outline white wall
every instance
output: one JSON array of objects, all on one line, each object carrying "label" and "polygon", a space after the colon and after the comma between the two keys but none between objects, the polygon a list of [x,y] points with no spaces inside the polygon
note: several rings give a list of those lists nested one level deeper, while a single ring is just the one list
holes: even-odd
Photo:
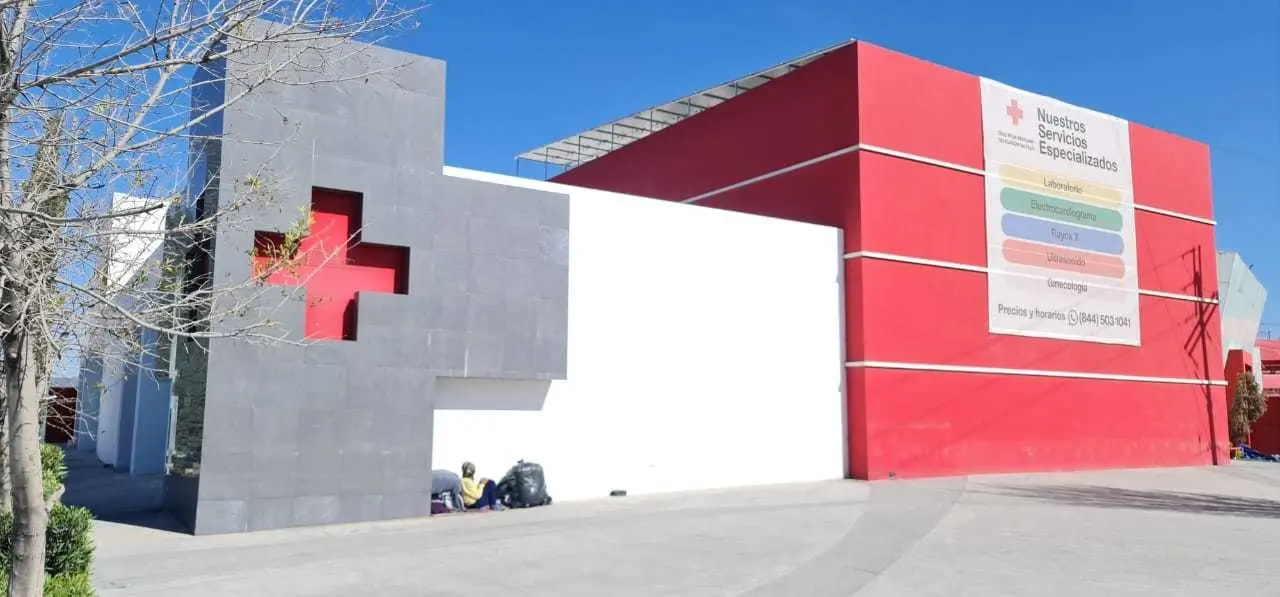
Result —
[{"label": "white wall", "polygon": [[159,206],[159,200],[133,196],[123,193],[114,193],[112,211],[116,213],[142,209],[154,205],[156,209],[137,214],[114,218],[111,222],[113,229],[120,232],[110,235],[110,259],[105,268],[108,281],[116,286],[113,290],[128,287],[144,266],[163,244],[163,237],[155,233],[165,230],[168,207]]},{"label": "white wall", "polygon": [[835,229],[449,168],[447,174],[571,192],[570,288],[568,380],[551,383],[440,379],[434,438],[434,467],[456,470],[465,459],[476,463],[482,476],[499,477],[520,458],[543,464],[552,496],[559,501],[607,496],[614,488],[637,494],[842,478],[844,470],[844,431],[840,321],[840,239]]},{"label": "white wall", "polygon": [[[126,310],[134,307],[135,298],[130,290],[155,288],[159,278],[156,270],[161,264],[163,238],[155,233],[165,229],[168,207],[158,207],[151,211],[112,219],[112,227],[117,232],[109,236],[109,256],[104,268],[111,286],[108,291]],[[124,396],[126,368],[123,363],[137,361],[134,342],[124,343],[101,337],[101,354],[92,355],[102,361],[102,372],[99,388],[80,391],[101,391],[95,405],[81,401],[77,406],[77,419],[85,418],[92,433],[96,433],[96,454],[102,463],[114,466],[126,466],[132,464],[119,462],[120,431],[126,424],[121,420],[123,403],[128,397]],[[113,212],[136,210],[156,204],[158,200],[114,193],[112,207]],[[144,283],[135,286],[135,280],[144,270],[150,274]]]},{"label": "white wall", "polygon": [[102,365],[103,373],[101,377],[97,419],[97,438],[96,451],[99,460],[105,464],[115,466],[117,459],[120,423],[124,381],[124,367],[119,359],[114,358],[105,360]]},{"label": "white wall", "polygon": [[1217,256],[1219,287],[1219,308],[1223,342],[1222,347],[1224,360],[1231,349],[1242,349],[1252,354],[1254,375],[1260,385],[1262,382],[1261,355],[1256,346],[1268,292],[1238,253],[1229,251],[1220,251]]}]

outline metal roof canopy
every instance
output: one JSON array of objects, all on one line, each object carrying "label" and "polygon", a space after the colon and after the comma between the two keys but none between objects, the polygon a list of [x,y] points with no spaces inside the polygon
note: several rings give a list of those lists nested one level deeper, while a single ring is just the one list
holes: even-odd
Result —
[{"label": "metal roof canopy", "polygon": [[566,170],[600,157],[731,99],[741,94],[787,74],[853,42],[849,40],[714,87],[706,89],[667,103],[651,107],[614,121],[525,152],[517,156],[517,160],[526,160],[560,166]]}]

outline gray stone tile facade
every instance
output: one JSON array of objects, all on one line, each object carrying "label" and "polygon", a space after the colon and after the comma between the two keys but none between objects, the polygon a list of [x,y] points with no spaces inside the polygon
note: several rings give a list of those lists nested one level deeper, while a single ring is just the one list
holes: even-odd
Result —
[{"label": "gray stone tile facade", "polygon": [[[202,388],[203,430],[197,477],[170,478],[167,501],[200,535],[421,516],[429,513],[435,388],[437,377],[509,380],[550,380],[566,378],[569,208],[567,196],[447,177],[442,173],[445,66],[440,61],[370,46],[342,59],[312,61],[317,71],[281,73],[287,79],[325,78],[331,82],[299,85],[270,84],[257,89],[218,119],[220,143],[195,146],[194,162],[213,164],[198,175],[217,182],[213,195],[222,206],[232,204],[249,176],[271,184],[275,202],[252,208],[247,222],[218,228],[213,264],[214,285],[239,285],[252,274],[250,254],[256,231],[285,231],[309,205],[313,187],[363,194],[362,242],[409,247],[408,294],[359,294],[357,340],[262,344],[222,338],[210,340]],[[306,305],[296,297],[277,309],[276,300],[300,292],[280,289],[256,300],[292,339],[302,341]],[[273,56],[257,55],[225,65],[227,82],[202,90],[207,102],[238,94],[237,82]],[[219,324],[224,331],[264,317],[255,312]],[[202,386],[190,378],[184,387]]]}]

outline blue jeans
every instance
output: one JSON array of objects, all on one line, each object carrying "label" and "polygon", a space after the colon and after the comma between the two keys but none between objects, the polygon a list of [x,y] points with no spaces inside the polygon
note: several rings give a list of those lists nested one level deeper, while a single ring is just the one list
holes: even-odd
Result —
[{"label": "blue jeans", "polygon": [[483,487],[481,496],[471,505],[467,506],[467,509],[479,509],[487,507],[492,508],[499,503],[496,484],[492,480],[488,480]]}]

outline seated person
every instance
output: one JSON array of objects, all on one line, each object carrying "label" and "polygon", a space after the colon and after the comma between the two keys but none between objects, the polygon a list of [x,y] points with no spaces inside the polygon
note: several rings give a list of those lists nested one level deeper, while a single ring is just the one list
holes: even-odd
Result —
[{"label": "seated person", "polygon": [[466,509],[483,511],[503,509],[498,496],[496,484],[491,480],[485,478],[475,479],[475,465],[469,462],[464,462],[462,466],[462,474],[461,485],[464,505]]}]

